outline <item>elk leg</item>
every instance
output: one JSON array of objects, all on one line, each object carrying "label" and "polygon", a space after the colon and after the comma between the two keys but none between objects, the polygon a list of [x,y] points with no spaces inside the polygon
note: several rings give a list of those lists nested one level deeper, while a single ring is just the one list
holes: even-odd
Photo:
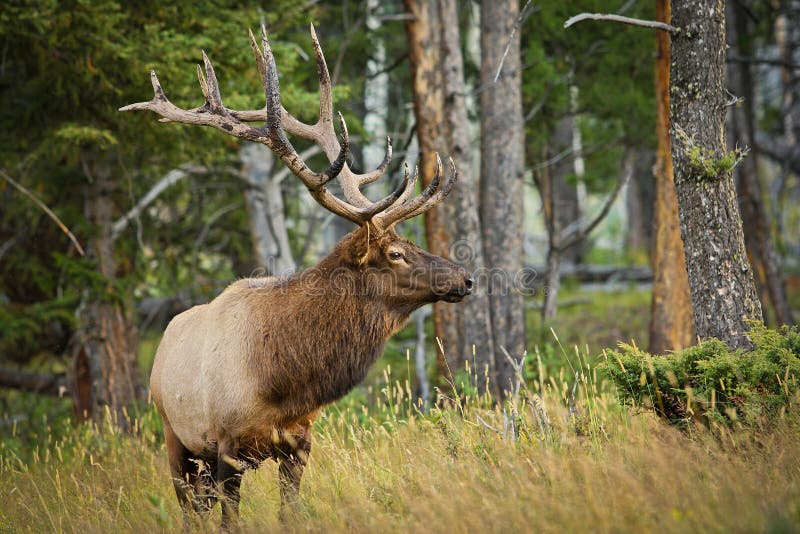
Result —
[{"label": "elk leg", "polygon": [[300,482],[309,456],[311,447],[309,427],[304,427],[300,432],[285,436],[283,441],[277,448],[278,456],[281,499],[280,518],[285,521],[287,508],[295,504],[298,498]]},{"label": "elk leg", "polygon": [[238,523],[238,511],[240,496],[240,488],[243,471],[237,459],[238,453],[238,443],[231,439],[222,439],[218,445],[216,479],[222,510],[222,529],[224,530]]},{"label": "elk leg", "polygon": [[193,489],[196,479],[196,467],[191,460],[190,451],[184,447],[166,419],[164,418],[163,422],[165,441],[167,449],[171,475],[177,498],[183,512],[184,522],[184,527],[188,528],[189,515],[193,509]]},{"label": "elk leg", "polygon": [[190,473],[192,472],[190,460],[190,452],[185,448],[176,435],[167,421],[165,419],[163,424],[171,476],[178,500],[183,510],[188,512],[191,502],[191,486],[189,481]]},{"label": "elk leg", "polygon": [[217,501],[216,486],[216,473],[217,465],[216,458],[210,459],[205,459],[195,458],[191,460],[197,464],[197,471],[193,482],[194,496],[193,503],[194,509],[198,514],[205,515],[213,508]]}]

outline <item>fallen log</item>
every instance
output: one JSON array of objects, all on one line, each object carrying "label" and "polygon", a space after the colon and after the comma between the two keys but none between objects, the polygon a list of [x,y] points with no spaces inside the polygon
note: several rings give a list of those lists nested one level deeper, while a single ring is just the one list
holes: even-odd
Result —
[{"label": "fallen log", "polygon": [[67,375],[59,375],[29,372],[5,368],[0,368],[0,387],[32,392],[54,396],[63,397],[69,394]]}]

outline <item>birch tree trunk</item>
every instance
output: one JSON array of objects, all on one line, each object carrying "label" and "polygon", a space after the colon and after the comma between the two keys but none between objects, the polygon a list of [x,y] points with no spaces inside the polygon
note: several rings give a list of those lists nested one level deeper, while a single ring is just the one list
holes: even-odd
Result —
[{"label": "birch tree trunk", "polygon": [[480,212],[486,267],[503,276],[501,284],[494,275],[489,295],[493,340],[497,348],[495,388],[502,399],[512,385],[514,370],[502,353],[503,348],[513,357],[520,358],[525,348],[525,318],[523,296],[513,283],[522,268],[524,137],[521,103],[520,32],[513,30],[520,10],[516,0],[483,1],[481,5],[481,158],[481,199]]},{"label": "birch tree trunk", "polygon": [[762,320],[762,312],[745,249],[742,227],[731,170],[731,157],[726,152],[724,124],[726,105],[724,0],[675,0],[672,5],[671,25],[680,28],[680,32],[672,36],[672,58],[670,80],[672,152],[679,212],[692,303],[697,334],[702,339],[717,337],[735,348],[749,346],[746,320]]},{"label": "birch tree trunk", "polygon": [[[650,351],[654,354],[660,354],[690,346],[694,340],[694,323],[678,209],[673,172],[670,133],[670,36],[665,32],[657,32],[657,52],[655,74],[657,115],[656,130],[658,146],[654,172],[655,184],[654,231],[651,263],[653,271],[652,311],[650,329]],[[656,0],[657,21],[670,22],[670,0]]]}]

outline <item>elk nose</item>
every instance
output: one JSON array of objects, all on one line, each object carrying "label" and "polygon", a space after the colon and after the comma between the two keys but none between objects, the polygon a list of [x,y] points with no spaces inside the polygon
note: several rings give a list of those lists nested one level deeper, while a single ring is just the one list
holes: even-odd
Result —
[{"label": "elk nose", "polygon": [[465,279],[465,286],[467,291],[470,292],[472,291],[474,285],[474,281],[472,277],[469,277]]}]

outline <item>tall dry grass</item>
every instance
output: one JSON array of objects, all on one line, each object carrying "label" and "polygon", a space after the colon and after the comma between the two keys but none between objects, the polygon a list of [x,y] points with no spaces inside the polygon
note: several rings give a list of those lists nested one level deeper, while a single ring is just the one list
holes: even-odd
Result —
[{"label": "tall dry grass", "polygon": [[[788,418],[766,433],[745,429],[685,433],[665,425],[649,413],[634,413],[618,404],[615,392],[602,383],[577,352],[565,370],[521,388],[515,400],[501,408],[490,408],[480,399],[442,390],[443,406],[423,414],[412,402],[407,380],[395,380],[387,371],[381,403],[366,409],[352,397],[328,410],[316,424],[311,459],[302,483],[300,503],[290,516],[290,530],[321,532],[535,532],[588,531],[599,532],[794,531],[800,527],[800,447],[797,430]],[[149,419],[135,438],[83,425],[59,440],[45,440],[26,456],[10,447],[0,444],[0,532],[169,532],[181,529],[181,516],[168,476],[165,451]],[[241,509],[243,530],[255,532],[286,531],[277,516],[279,501],[276,465],[269,463],[244,477]],[[199,530],[216,530],[219,509]],[[567,379],[577,375],[577,386]]]}]

